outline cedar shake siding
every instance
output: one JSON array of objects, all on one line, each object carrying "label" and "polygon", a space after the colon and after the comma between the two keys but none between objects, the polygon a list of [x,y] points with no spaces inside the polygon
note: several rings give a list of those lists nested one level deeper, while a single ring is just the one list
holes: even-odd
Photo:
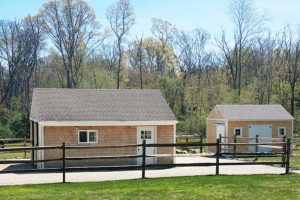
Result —
[{"label": "cedar shake siding", "polygon": [[[137,126],[78,126],[74,127],[60,126],[44,126],[44,146],[52,146],[61,145],[64,140],[66,146],[92,146],[115,145],[137,144]],[[106,156],[129,155],[137,155],[137,147],[125,147],[123,148],[95,149],[66,150],[66,157],[74,157],[97,156]],[[125,165],[136,165],[137,161],[136,158],[122,159],[95,159],[75,161],[66,161],[66,166],[102,166]],[[172,143],[174,139],[173,126],[157,126],[157,143]],[[78,142],[78,130],[98,130],[98,143],[80,144]],[[62,150],[45,150],[44,155],[45,159],[58,158],[62,156]],[[159,147],[156,151],[160,154],[174,154],[174,148],[170,147]],[[157,164],[168,163],[173,163],[173,157],[157,158]],[[55,161],[45,163],[45,168],[57,167],[61,167],[61,161],[57,162]]]},{"label": "cedar shake siding", "polygon": [[[157,143],[174,143],[175,140],[174,135],[174,126],[170,125],[165,125],[167,126],[157,126]],[[157,147],[156,151],[158,155],[159,154],[169,154],[174,155],[175,148],[173,147]],[[157,159],[157,163],[160,164],[174,163],[174,157],[158,157]]]}]

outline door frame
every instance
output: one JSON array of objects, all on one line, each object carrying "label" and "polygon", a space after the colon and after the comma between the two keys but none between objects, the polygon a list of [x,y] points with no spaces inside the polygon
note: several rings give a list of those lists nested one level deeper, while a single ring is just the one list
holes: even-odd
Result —
[{"label": "door frame", "polygon": [[[223,132],[222,136],[225,137],[226,137],[226,125],[224,124],[217,124],[216,127],[216,139],[219,139],[218,137],[219,137],[218,131],[218,127],[223,126]],[[221,152],[227,152],[227,150],[228,146],[226,145],[221,145],[226,148],[224,149],[226,150],[222,150],[222,149],[221,147]],[[223,138],[223,142],[227,143],[227,139],[226,141],[227,138]],[[220,142],[221,143],[222,143],[222,139],[220,139]]]},{"label": "door frame", "polygon": [[[137,130],[136,139],[138,145],[139,143],[138,144],[139,140],[139,136],[138,138],[140,130],[144,128],[153,128],[154,132],[154,143],[157,143],[157,126],[152,126],[146,125],[144,126],[137,126]],[[157,147],[152,147],[154,149],[154,153],[155,155],[157,151]],[[152,164],[156,164],[157,162],[157,157],[154,157],[154,163]],[[136,159],[137,164],[138,164],[138,160],[139,158]],[[138,146],[137,148],[137,156],[138,154]]]}]

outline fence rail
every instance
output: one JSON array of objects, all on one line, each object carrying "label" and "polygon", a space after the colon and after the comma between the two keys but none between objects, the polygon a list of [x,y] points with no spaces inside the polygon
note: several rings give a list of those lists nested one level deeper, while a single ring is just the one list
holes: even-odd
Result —
[{"label": "fence rail", "polygon": [[[0,139],[0,148],[15,147],[19,147],[21,146],[26,147],[28,142],[31,146],[31,140],[26,137],[22,138],[14,138]],[[25,149],[24,151],[20,151],[20,152],[24,152],[24,158],[28,157],[27,156],[27,152]],[[15,144],[18,143],[17,142],[22,144]]]},{"label": "fence rail", "polygon": [[[235,135],[232,137],[223,136],[219,135],[219,138],[221,138],[221,141],[225,139],[229,140],[229,139],[233,140],[233,143],[226,143],[227,146],[233,146],[233,152],[234,153],[230,154],[223,153],[223,155],[230,155],[236,158],[240,157],[237,155],[247,155],[245,154],[236,152],[237,148],[235,147],[238,145],[249,145],[249,143],[238,143],[237,140],[251,140],[256,142],[252,143],[251,142],[251,146],[255,146],[255,153],[259,153],[258,151],[258,147],[266,147],[276,149],[285,149],[288,147],[283,143],[285,143],[287,139],[285,135],[281,138],[273,138],[259,137],[259,135],[256,135],[256,137],[238,137]],[[294,145],[294,143],[299,142],[300,142],[300,138],[293,138],[291,139],[290,140],[290,153],[291,151],[290,157],[300,157],[300,154],[297,154],[293,152],[296,150],[300,150],[300,148],[298,148],[298,145]],[[282,161],[284,162],[285,157],[282,153]],[[254,160],[257,161],[258,157],[259,156],[255,156]],[[248,152],[248,155],[256,155],[254,154],[249,154]],[[264,142],[260,142],[260,140],[264,141]],[[265,154],[266,157],[269,154]],[[284,164],[282,164],[282,167],[284,167]],[[271,142],[266,142],[267,141],[273,141]],[[279,141],[281,142],[276,142]],[[261,154],[256,154],[259,155]]]},{"label": "fence rail", "polygon": [[[1,160],[0,164],[25,163],[41,163],[55,161],[62,161],[62,168],[38,169],[10,170],[6,170],[0,171],[0,174],[5,173],[18,173],[48,171],[55,172],[59,171],[62,172],[63,178],[62,182],[66,182],[66,177],[65,175],[67,171],[72,171],[77,170],[81,171],[86,170],[125,170],[138,169],[142,170],[142,178],[146,177],[145,173],[147,168],[160,167],[178,167],[201,166],[215,166],[216,170],[215,174],[218,175],[219,173],[220,166],[233,165],[269,165],[280,164],[286,166],[285,173],[289,173],[290,141],[289,138],[284,142],[266,143],[266,145],[274,145],[272,144],[287,146],[283,152],[269,153],[271,152],[265,152],[247,153],[255,156],[268,155],[273,156],[282,155],[285,159],[279,162],[234,162],[224,163],[220,162],[220,158],[226,153],[221,153],[221,147],[224,145],[231,145],[227,143],[221,143],[221,139],[217,139],[216,143],[189,142],[185,143],[165,143],[147,144],[144,139],[142,144],[117,145],[99,146],[66,146],[64,141],[61,146],[28,147],[0,149],[0,151],[9,151],[32,150],[50,150],[54,149],[61,150],[62,154],[62,157],[53,159],[33,160]],[[159,164],[146,164],[146,157],[162,157],[166,156],[171,157],[177,155],[167,154],[156,154],[152,155],[146,153],[147,148],[152,147],[187,147],[190,146],[197,146],[201,147],[206,146],[216,146],[215,162],[205,163],[181,163]],[[106,156],[97,156],[75,157],[70,157],[66,156],[66,151],[73,149],[81,150],[82,149],[124,148],[128,148],[130,147],[142,147],[142,153],[139,155],[128,155]],[[142,165],[130,165],[108,166],[98,166],[76,167],[72,167],[66,166],[66,160],[78,160],[101,159],[116,159],[116,158],[120,159],[125,158],[142,158]],[[246,143],[233,143],[232,145],[259,145],[260,144]]]},{"label": "fence rail", "polygon": [[[199,133],[201,134],[195,135],[177,135],[176,138],[176,143],[178,143],[178,139],[185,139],[185,142],[188,143],[189,143],[191,139],[196,140],[194,139],[199,140],[200,143],[203,143],[203,140],[206,138],[202,135],[204,134]],[[200,146],[200,153],[203,153],[203,146]]]}]

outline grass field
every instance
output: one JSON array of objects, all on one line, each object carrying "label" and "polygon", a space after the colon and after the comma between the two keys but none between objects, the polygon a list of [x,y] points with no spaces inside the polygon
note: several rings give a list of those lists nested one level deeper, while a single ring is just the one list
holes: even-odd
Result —
[{"label": "grass field", "polygon": [[199,176],[189,177],[167,178],[130,180],[122,181],[98,182],[75,183],[57,184],[28,185],[22,186],[4,186],[0,187],[0,199],[45,199],[49,200],[56,199],[115,199],[113,200],[122,199],[129,200],[142,199],[140,200],[149,199],[208,199],[263,199],[265,200],[270,199],[274,200],[279,199],[300,199],[300,175],[292,174],[287,175],[259,175],[237,176]]}]

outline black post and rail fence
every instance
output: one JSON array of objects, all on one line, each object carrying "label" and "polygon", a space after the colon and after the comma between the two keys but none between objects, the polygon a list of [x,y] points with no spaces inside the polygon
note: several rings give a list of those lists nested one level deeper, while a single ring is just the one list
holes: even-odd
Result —
[{"label": "black post and rail fence", "polygon": [[[70,171],[77,171],[94,170],[98,171],[115,170],[141,170],[142,174],[142,178],[146,178],[146,170],[151,168],[166,167],[179,167],[202,166],[216,166],[216,175],[220,174],[220,167],[226,165],[272,165],[276,164],[281,165],[285,165],[285,174],[289,173],[290,157],[290,145],[291,141],[288,137],[286,141],[265,143],[222,143],[221,137],[214,143],[191,142],[185,143],[164,143],[146,144],[145,139],[142,144],[115,145],[99,146],[66,146],[64,141],[61,146],[28,147],[14,148],[6,148],[0,149],[0,152],[28,151],[49,150],[61,150],[63,156],[59,158],[36,160],[0,160],[0,164],[27,163],[42,163],[56,161],[62,161],[62,168],[56,168],[34,169],[10,170],[4,170],[0,171],[0,174],[7,173],[19,173],[45,171],[46,172],[62,172],[62,182],[66,182],[66,173]],[[147,164],[147,157],[180,157],[180,155],[167,154],[161,154],[147,155],[147,148],[156,147],[187,147],[189,146],[207,147],[211,146],[216,148],[215,157],[217,162],[203,163],[179,163],[157,164]],[[131,148],[133,147],[141,147],[142,151],[141,154],[133,155],[102,156],[68,157],[68,150],[75,149],[79,151],[82,149],[94,149],[117,148]],[[131,158],[142,159],[141,165],[130,165],[108,166],[97,166],[75,167],[67,166],[66,161],[73,160],[107,159],[121,159],[124,158]],[[227,152],[221,152],[221,146],[229,146],[266,145],[264,146],[271,145],[282,146],[283,152],[249,152],[245,153]],[[220,162],[220,158],[225,155],[233,155],[237,157],[241,155],[262,156],[266,155],[280,157],[285,156],[281,161],[255,162],[251,161],[239,162]]]}]

